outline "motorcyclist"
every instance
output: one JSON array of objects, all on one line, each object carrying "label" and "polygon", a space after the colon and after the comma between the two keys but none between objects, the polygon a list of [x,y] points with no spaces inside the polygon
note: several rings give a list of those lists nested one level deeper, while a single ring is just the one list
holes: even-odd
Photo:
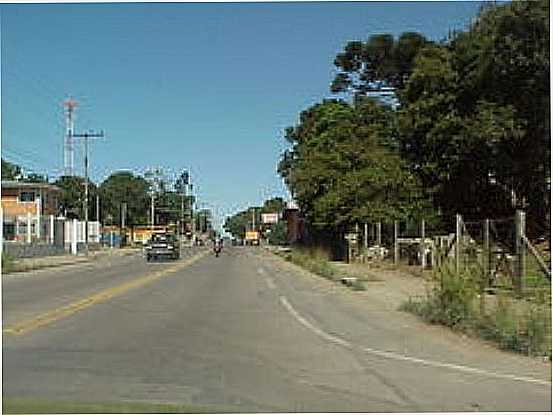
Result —
[{"label": "motorcyclist", "polygon": [[222,239],[220,238],[215,237],[213,243],[213,247],[215,255],[218,256],[222,249]]}]

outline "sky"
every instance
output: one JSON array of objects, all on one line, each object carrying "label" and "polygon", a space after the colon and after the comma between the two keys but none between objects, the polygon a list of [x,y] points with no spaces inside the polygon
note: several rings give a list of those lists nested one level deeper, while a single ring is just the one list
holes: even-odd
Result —
[{"label": "sky", "polygon": [[[331,95],[329,87],[335,73],[333,59],[349,40],[366,40],[371,34],[417,31],[434,40],[443,40],[452,29],[464,29],[477,14],[481,2],[393,2],[166,3],[72,4],[0,4],[1,80],[1,157],[23,166],[26,170],[46,174],[53,179],[62,174],[65,122],[62,102],[70,96],[78,102],[75,117],[75,133],[104,130],[105,136],[90,143],[90,176],[97,184],[117,170],[131,170],[140,175],[150,167],[161,167],[170,179],[187,167],[191,173],[200,207],[212,209],[219,227],[226,216],[273,196],[290,197],[275,169],[279,158],[288,145],[284,139],[284,128],[295,124],[301,111]],[[82,147],[77,145],[75,167],[78,174],[83,175]]]}]

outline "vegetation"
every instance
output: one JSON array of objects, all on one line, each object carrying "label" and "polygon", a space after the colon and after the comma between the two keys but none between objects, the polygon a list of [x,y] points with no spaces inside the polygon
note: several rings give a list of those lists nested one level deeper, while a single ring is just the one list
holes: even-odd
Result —
[{"label": "vegetation", "polygon": [[6,252],[2,251],[2,260],[1,269],[2,273],[8,273],[13,272],[15,267],[14,262],[14,258],[8,254]]},{"label": "vegetation", "polygon": [[21,168],[15,164],[11,163],[7,161],[2,158],[1,161],[1,179],[4,180],[17,180],[22,174]]},{"label": "vegetation", "polygon": [[126,203],[126,223],[129,225],[149,223],[149,219],[150,199],[148,195],[149,185],[145,179],[130,172],[124,171],[120,171],[112,174],[102,182],[99,188],[99,192],[101,201],[101,213],[104,223],[111,224],[119,224],[122,212],[122,204]]},{"label": "vegetation", "polygon": [[456,273],[452,264],[445,264],[434,272],[435,282],[434,287],[425,298],[411,299],[402,305],[401,309],[418,315],[426,321],[433,324],[441,324],[459,331],[478,336],[486,340],[495,342],[500,348],[527,354],[551,357],[551,300],[549,287],[534,291],[534,297],[530,301],[513,299],[503,291],[487,299],[480,289],[481,273],[476,269],[467,269]]},{"label": "vegetation", "polygon": [[[296,125],[285,130],[285,136],[292,146],[282,156],[278,169],[311,226],[328,228],[333,235],[357,222],[434,216],[437,211],[445,217],[460,213],[468,220],[499,217],[512,214],[516,208],[526,208],[530,236],[538,236],[550,227],[546,224],[549,200],[550,153],[549,58],[549,5],[545,0],[486,5],[466,31],[453,33],[447,41],[435,43],[416,33],[403,33],[397,39],[388,34],[373,35],[366,41],[349,41],[333,62],[338,72],[331,86],[331,92],[344,94],[348,100],[323,101],[302,112]],[[391,89],[394,93],[394,99],[386,99]]]},{"label": "vegetation", "polygon": [[[83,177],[75,176],[62,176],[53,183],[53,184],[61,189],[61,194],[59,198],[60,209],[60,213],[69,218],[84,218],[85,180]],[[89,181],[89,201],[95,200],[97,193],[97,187],[93,182]],[[88,209],[89,218],[94,218],[96,204],[89,202]]]},{"label": "vegetation", "polygon": [[286,228],[284,222],[280,221],[276,224],[262,224],[262,214],[267,213],[277,213],[280,217],[283,213],[285,208],[285,201],[280,197],[276,197],[266,200],[262,206],[252,206],[233,215],[226,218],[223,228],[229,233],[235,237],[243,239],[246,232],[252,228],[252,221],[255,217],[256,228],[268,237],[270,243],[278,245],[286,243]]},{"label": "vegetation", "polygon": [[299,249],[293,249],[290,253],[286,254],[285,259],[308,270],[313,273],[330,280],[334,280],[337,275],[336,269],[329,263],[330,257],[328,253],[322,249],[318,248],[319,249],[307,249],[303,250]]}]

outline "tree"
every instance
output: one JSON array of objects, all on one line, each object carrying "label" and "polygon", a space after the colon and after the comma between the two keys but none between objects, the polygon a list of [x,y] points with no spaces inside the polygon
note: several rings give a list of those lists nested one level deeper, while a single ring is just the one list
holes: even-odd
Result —
[{"label": "tree", "polygon": [[18,180],[21,176],[22,174],[21,167],[17,165],[7,161],[2,158],[1,161],[1,176],[2,180]]},{"label": "tree", "polygon": [[334,64],[339,71],[331,85],[331,91],[335,93],[342,92],[348,92],[358,95],[365,95],[370,92],[380,92],[382,87],[388,87],[396,89],[402,89],[411,72],[414,60],[419,50],[431,43],[423,35],[413,32],[404,32],[396,41],[391,34],[379,34],[371,36],[367,42],[353,41],[347,43],[343,52],[337,55]]},{"label": "tree", "polygon": [[99,189],[101,201],[101,212],[104,223],[110,223],[119,224],[122,211],[122,204],[126,202],[126,224],[131,225],[146,224],[149,220],[149,213],[150,199],[148,195],[149,185],[145,179],[139,176],[135,176],[132,172],[124,171],[120,171],[112,174],[102,182]]},{"label": "tree", "polygon": [[287,229],[286,222],[280,221],[269,228],[269,232],[266,232],[267,238],[270,244],[275,245],[283,245],[287,243]]},{"label": "tree", "polygon": [[[59,200],[60,206],[60,213],[69,218],[84,219],[85,181],[84,177],[74,176],[63,176],[56,180],[53,184],[62,190]],[[97,186],[89,180],[89,202],[88,206],[90,219],[95,212],[95,204],[90,202],[95,199],[97,192]]]},{"label": "tree", "polygon": [[[434,194],[434,203],[446,214],[462,213],[476,218],[503,216],[528,202],[529,222],[544,220],[548,191],[546,181],[550,174],[549,109],[548,5],[544,1],[536,2],[515,2],[504,5],[484,8],[469,31],[456,33],[448,44],[426,46],[420,50],[414,61],[411,75],[398,95],[400,100],[399,120],[401,149],[411,168],[422,180],[426,189]],[[517,204],[511,205],[511,195],[516,196]]]},{"label": "tree", "polygon": [[356,223],[368,221],[389,221],[423,215],[426,207],[416,177],[410,173],[394,148],[391,138],[393,127],[391,110],[372,99],[358,97],[353,106],[340,100],[325,101],[310,108],[302,113],[299,124],[286,130],[286,137],[293,147],[284,154],[279,165],[279,171],[309,223],[313,226],[323,229],[346,228]]},{"label": "tree", "polygon": [[246,231],[251,229],[252,223],[252,207],[247,209],[239,212],[234,215],[227,217],[223,226],[224,230],[234,236],[241,239],[245,238]]},{"label": "tree", "polygon": [[530,226],[548,227],[544,222],[549,210],[549,195],[548,182],[550,175],[550,68],[549,45],[549,2],[544,0],[533,1],[518,1],[498,6],[484,8],[469,31],[460,34],[450,43],[456,59],[456,67],[463,81],[459,97],[465,112],[478,113],[481,102],[493,103],[505,120],[508,112],[509,124],[517,126],[518,133],[514,138],[505,140],[496,148],[494,156],[497,161],[490,170],[494,181],[504,187],[507,193],[514,192],[518,200],[517,207],[527,207]]}]

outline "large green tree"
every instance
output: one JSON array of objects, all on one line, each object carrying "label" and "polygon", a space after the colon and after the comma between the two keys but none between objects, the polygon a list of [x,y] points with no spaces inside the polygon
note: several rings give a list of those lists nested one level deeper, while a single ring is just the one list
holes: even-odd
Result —
[{"label": "large green tree", "polygon": [[119,224],[121,219],[122,205],[126,203],[126,224],[131,225],[145,224],[149,223],[149,213],[150,199],[148,195],[149,185],[145,179],[139,176],[135,176],[132,172],[124,171],[120,171],[112,174],[102,182],[99,188],[101,203],[101,211],[102,221],[105,223]]},{"label": "large green tree", "polygon": [[503,216],[520,207],[527,208],[529,227],[547,228],[545,219],[549,210],[550,144],[550,104],[549,1],[518,1],[484,6],[467,30],[454,32],[446,42],[434,43],[417,34],[405,33],[398,38],[386,34],[371,36],[367,42],[349,42],[334,62],[339,72],[330,89],[335,92],[349,92],[361,97],[384,86],[393,86],[398,101],[397,122],[398,126],[397,143],[411,171],[421,179],[426,193],[432,196],[435,206],[448,216],[457,212],[478,218]]},{"label": "large green tree", "polygon": [[286,137],[293,147],[284,154],[279,165],[279,171],[310,224],[316,227],[330,229],[345,228],[359,222],[388,221],[424,216],[426,207],[416,177],[410,173],[395,150],[391,139],[393,127],[390,109],[369,98],[358,98],[353,105],[340,101],[332,100],[317,104],[302,113],[298,125],[286,130]]}]

